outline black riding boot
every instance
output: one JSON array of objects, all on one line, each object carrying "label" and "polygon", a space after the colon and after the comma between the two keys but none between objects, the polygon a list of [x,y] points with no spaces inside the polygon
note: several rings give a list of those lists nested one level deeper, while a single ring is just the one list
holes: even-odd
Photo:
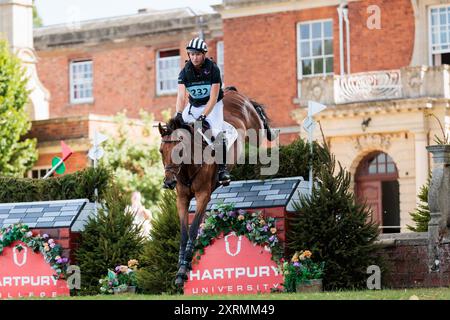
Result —
[{"label": "black riding boot", "polygon": [[218,160],[218,178],[220,183],[225,186],[229,185],[231,178],[230,174],[227,168],[226,162],[227,146],[227,141],[225,136],[223,136],[222,141],[222,160],[220,163]]}]

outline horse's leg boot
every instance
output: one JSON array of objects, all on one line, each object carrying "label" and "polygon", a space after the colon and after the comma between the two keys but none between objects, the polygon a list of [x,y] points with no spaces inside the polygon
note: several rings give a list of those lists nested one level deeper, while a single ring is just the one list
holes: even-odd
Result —
[{"label": "horse's leg boot", "polygon": [[225,186],[229,185],[231,181],[231,177],[229,172],[228,171],[226,163],[227,147],[227,141],[225,135],[223,135],[222,138],[222,161],[216,161],[219,163],[218,166],[218,179],[220,183],[224,186]]}]

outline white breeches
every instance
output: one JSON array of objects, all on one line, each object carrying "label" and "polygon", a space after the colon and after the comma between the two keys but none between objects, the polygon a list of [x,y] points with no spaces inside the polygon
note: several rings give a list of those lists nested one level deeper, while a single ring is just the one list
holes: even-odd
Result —
[{"label": "white breeches", "polygon": [[[223,129],[223,125],[224,120],[223,113],[223,100],[216,103],[209,115],[206,118],[211,127],[212,134],[215,138]],[[188,123],[192,123],[195,122],[205,109],[206,105],[201,106],[197,107],[193,106],[191,107],[189,103],[184,109],[182,113],[183,120]]]}]

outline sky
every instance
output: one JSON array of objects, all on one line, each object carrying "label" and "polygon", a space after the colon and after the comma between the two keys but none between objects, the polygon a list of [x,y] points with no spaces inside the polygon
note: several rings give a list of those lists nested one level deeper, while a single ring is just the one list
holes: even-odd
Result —
[{"label": "sky", "polygon": [[137,13],[138,9],[149,8],[159,10],[169,9],[173,8],[190,7],[197,12],[201,11],[206,12],[213,12],[209,5],[220,4],[222,0],[128,0],[34,0],[39,14],[43,21],[44,26],[65,23],[70,23],[87,20],[109,17],[133,14]]}]

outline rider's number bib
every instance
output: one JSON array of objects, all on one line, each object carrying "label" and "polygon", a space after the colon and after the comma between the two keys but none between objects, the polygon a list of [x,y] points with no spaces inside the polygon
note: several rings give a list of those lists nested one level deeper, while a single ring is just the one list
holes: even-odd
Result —
[{"label": "rider's number bib", "polygon": [[208,85],[198,85],[189,87],[188,90],[190,94],[191,97],[195,99],[199,99],[204,98],[210,96],[211,85],[210,84]]}]

